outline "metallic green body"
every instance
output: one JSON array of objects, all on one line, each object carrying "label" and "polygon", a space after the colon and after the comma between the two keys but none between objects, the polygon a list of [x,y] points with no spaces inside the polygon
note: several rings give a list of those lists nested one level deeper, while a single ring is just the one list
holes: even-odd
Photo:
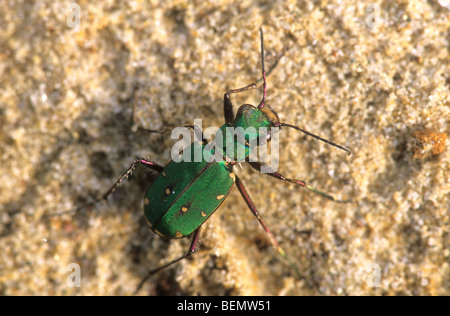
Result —
[{"label": "metallic green body", "polygon": [[261,110],[250,105],[243,105],[239,111],[233,123],[234,127],[241,127],[245,129],[254,128],[256,132],[255,134],[249,134],[249,137],[257,138],[259,135],[259,128],[271,128],[270,122],[267,117],[263,114]]},{"label": "metallic green body", "polygon": [[164,237],[171,238],[181,238],[189,235],[202,225],[224,201],[233,187],[235,177],[228,162],[207,162],[203,158],[201,162],[194,162],[194,150],[203,150],[205,146],[194,142],[186,150],[191,150],[192,162],[182,161],[178,162],[170,161],[148,189],[144,201],[144,213],[148,224],[153,231]]},{"label": "metallic green body", "polygon": [[[221,153],[224,158],[225,159],[230,162],[242,162],[249,155],[251,150],[248,145],[246,141],[243,137],[245,130],[241,129],[243,131],[238,131],[234,130],[235,127],[229,124],[225,124],[220,127],[219,131],[222,135],[222,142]],[[220,144],[220,140],[216,132],[215,141],[216,144]]]},{"label": "metallic green body", "polygon": [[[233,124],[226,123],[218,129],[222,132],[222,139],[217,138],[210,144],[209,151],[205,150],[208,155],[204,154],[205,145],[195,142],[183,150],[190,151],[191,161],[170,161],[148,189],[145,195],[144,204],[145,217],[150,228],[159,235],[168,238],[180,238],[188,236],[201,226],[223,202],[230,192],[235,181],[235,174],[231,171],[234,164],[245,160],[252,150],[248,142],[255,139],[259,136],[259,127],[271,127],[271,120],[265,110],[261,110],[250,105],[244,105],[239,110]],[[227,128],[240,128],[245,131],[250,127],[256,128],[253,133],[247,134],[240,132],[240,136],[234,137]],[[201,155],[194,155],[197,150],[202,152],[200,162],[194,160]],[[209,160],[213,154],[221,158],[214,160]]]},{"label": "metallic green body", "polygon": [[[348,149],[304,130],[296,126],[280,122],[278,115],[266,103],[266,73],[264,67],[263,33],[261,28],[261,55],[262,79],[243,88],[228,90],[224,95],[224,110],[225,124],[220,127],[213,141],[207,144],[203,134],[187,148],[164,167],[141,158],[135,160],[131,166],[102,198],[104,199],[140,164],[160,173],[145,193],[144,206],[145,218],[151,230],[166,238],[181,238],[193,234],[191,245],[186,254],[151,271],[141,282],[136,292],[150,276],[186,258],[194,253],[198,242],[200,227],[215,211],[223,202],[231,191],[235,183],[247,205],[267,234],[272,244],[294,269],[300,278],[302,277],[295,264],[290,260],[261,219],[256,208],[242,182],[233,172],[233,166],[240,162],[247,162],[256,170],[288,183],[294,183],[334,201],[334,198],[323,192],[317,190],[302,181],[285,177],[270,166],[250,154],[260,152],[257,147],[267,144],[281,126],[293,128],[313,137],[350,153]],[[263,81],[263,95],[258,107],[247,104],[240,106],[235,117],[230,97],[231,95],[256,88],[261,80]],[[196,130],[196,125],[185,125]]]}]

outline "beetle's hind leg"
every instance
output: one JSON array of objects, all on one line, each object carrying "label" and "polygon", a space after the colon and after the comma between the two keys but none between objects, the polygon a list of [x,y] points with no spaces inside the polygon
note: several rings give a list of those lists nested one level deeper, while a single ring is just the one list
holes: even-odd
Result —
[{"label": "beetle's hind leg", "polygon": [[143,285],[151,276],[160,271],[190,256],[195,252],[198,241],[200,229],[199,227],[194,233],[191,244],[187,253],[180,257],[161,266],[148,272],[148,273],[140,282],[133,294],[135,295],[138,291],[139,292]]}]

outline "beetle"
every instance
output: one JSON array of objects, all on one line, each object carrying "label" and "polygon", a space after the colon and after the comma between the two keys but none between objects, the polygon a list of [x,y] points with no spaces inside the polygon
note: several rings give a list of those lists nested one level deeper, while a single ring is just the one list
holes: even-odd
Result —
[{"label": "beetle", "polygon": [[[239,137],[230,138],[226,132],[227,128],[248,128],[276,130],[282,127],[292,128],[351,154],[347,148],[313,134],[293,125],[281,122],[277,114],[266,102],[266,93],[267,87],[264,61],[263,32],[260,28],[262,79],[242,88],[228,90],[224,95],[224,112],[225,124],[218,129],[228,136],[220,141],[216,138],[208,143],[201,134],[200,141],[196,141],[184,150],[192,153],[190,158],[194,158],[194,152],[199,150],[224,158],[220,160],[210,160],[203,156],[199,161],[178,161],[172,160],[165,166],[140,158],[136,159],[127,170],[102,197],[93,202],[89,206],[107,198],[123,180],[129,176],[138,165],[151,169],[159,174],[147,190],[144,199],[144,215],[149,228],[154,232],[164,238],[174,239],[192,236],[192,242],[187,252],[178,258],[150,271],[138,286],[137,291],[151,275],[176,263],[190,256],[195,252],[201,226],[219,207],[227,197],[235,184],[251,211],[267,234],[272,244],[277,250],[288,262],[300,277],[300,274],[294,263],[287,256],[261,218],[258,211],[239,177],[233,171],[233,167],[240,162],[249,163],[251,167],[260,172],[265,168],[265,173],[272,177],[287,182],[296,184],[336,202],[349,202],[337,200],[326,193],[318,190],[303,181],[288,178],[283,175],[263,162],[257,161],[249,161],[250,153],[255,149],[254,140],[269,142],[272,134],[268,133],[263,135],[258,132]],[[263,89],[262,98],[257,107],[247,104],[241,105],[234,116],[231,95],[256,88],[261,80]],[[243,149],[244,157],[236,157],[235,152],[239,146]],[[196,125],[185,125],[196,132],[202,133]],[[224,150],[232,146],[231,155]]]}]

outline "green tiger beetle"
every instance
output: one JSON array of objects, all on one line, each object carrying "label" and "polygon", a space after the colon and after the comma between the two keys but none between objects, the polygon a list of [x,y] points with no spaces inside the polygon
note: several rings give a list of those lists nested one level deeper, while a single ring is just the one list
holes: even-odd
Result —
[{"label": "green tiger beetle", "polygon": [[[135,160],[127,170],[102,197],[83,207],[88,207],[106,199],[124,179],[128,177],[139,164],[159,173],[157,177],[145,193],[144,204],[144,213],[147,224],[152,231],[165,238],[176,239],[192,235],[192,241],[187,253],[149,272],[136,289],[138,291],[150,276],[190,256],[195,252],[201,226],[219,207],[225,200],[235,184],[249,208],[267,234],[270,241],[280,254],[291,266],[300,277],[300,274],[296,266],[287,256],[261,218],[257,209],[240,179],[233,171],[233,167],[243,159],[231,159],[228,155],[220,161],[208,161],[204,156],[199,162],[185,161],[176,162],[172,160],[165,166],[140,158]],[[241,127],[245,129],[249,127],[275,129],[282,127],[292,128],[351,154],[348,149],[304,130],[296,126],[281,122],[276,112],[266,104],[266,75],[264,63],[263,32],[260,28],[262,79],[242,88],[228,90],[224,95],[224,110],[225,124],[219,128],[222,132],[229,127]],[[303,181],[288,178],[275,170],[270,169],[269,165],[259,161],[248,161],[248,157],[254,147],[250,146],[251,141],[262,136],[258,133],[246,136],[245,140],[224,141],[224,146],[245,146],[245,161],[253,168],[260,172],[264,168],[268,168],[269,172],[264,172],[270,176],[283,181],[296,184],[333,201],[340,202],[349,202],[337,200],[325,193],[314,188]],[[256,88],[261,80],[263,89],[262,99],[257,107],[247,104],[241,105],[235,117],[230,95]],[[194,152],[199,148],[204,150],[208,143],[202,136],[200,142],[195,142],[185,149]],[[197,132],[197,127],[193,125],[185,125]],[[270,142],[270,134],[266,134],[266,141]],[[217,153],[212,150],[212,154]]]}]

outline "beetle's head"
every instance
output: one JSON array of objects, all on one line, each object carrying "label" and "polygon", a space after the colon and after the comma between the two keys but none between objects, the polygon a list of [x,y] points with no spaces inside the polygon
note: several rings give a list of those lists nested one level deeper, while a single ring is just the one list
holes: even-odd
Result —
[{"label": "beetle's head", "polygon": [[273,110],[267,105],[261,108],[259,108],[249,104],[243,104],[238,110],[234,121],[233,122],[233,127],[242,127],[244,130],[247,137],[248,134],[248,140],[255,139],[259,139],[259,145],[262,145],[267,142],[271,141],[271,133],[270,129],[278,125],[280,121],[277,113]]}]

